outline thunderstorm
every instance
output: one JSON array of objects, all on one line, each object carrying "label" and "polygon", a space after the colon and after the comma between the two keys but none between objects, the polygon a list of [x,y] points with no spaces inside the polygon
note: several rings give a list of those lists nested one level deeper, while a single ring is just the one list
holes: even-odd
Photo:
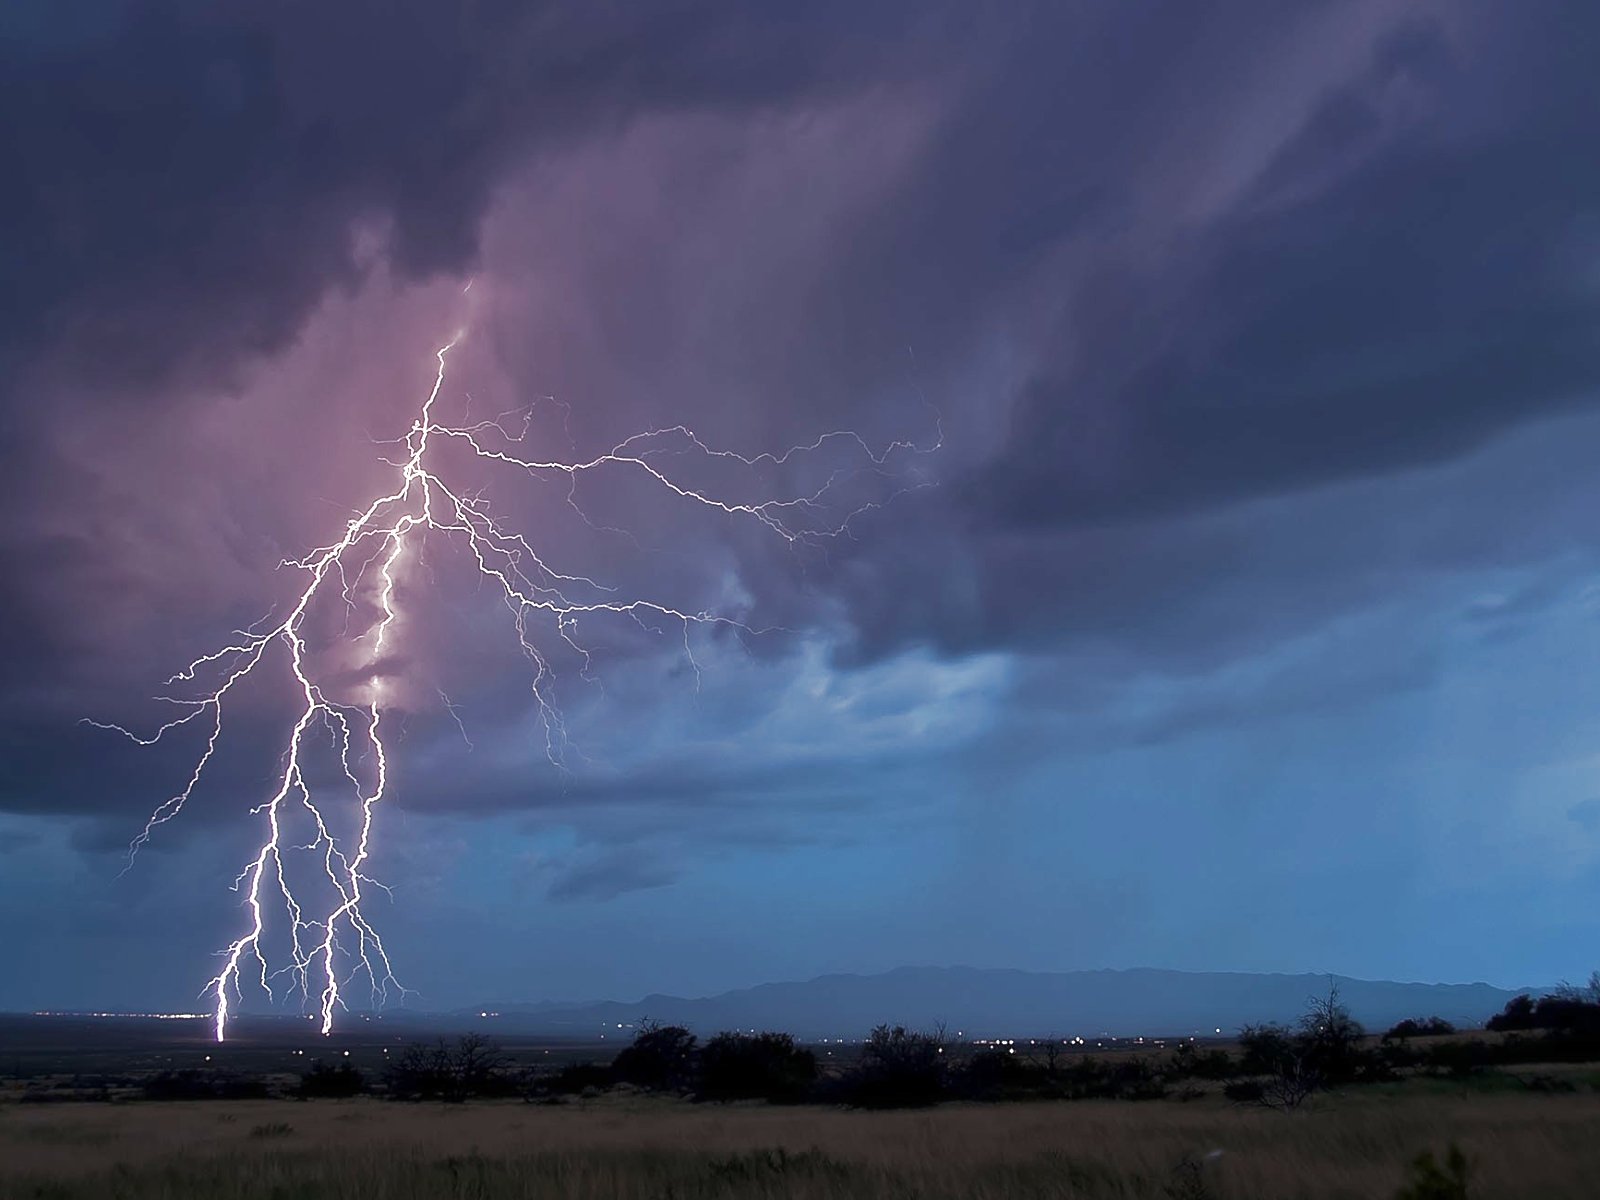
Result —
[{"label": "thunderstorm", "polygon": [[[223,741],[225,703],[270,656],[285,660],[292,674],[296,715],[283,743],[280,769],[270,796],[249,811],[264,825],[259,846],[233,882],[248,917],[243,931],[218,953],[222,966],[205,984],[216,1040],[223,1041],[249,984],[273,999],[298,993],[328,1035],[353,983],[364,980],[374,1007],[405,994],[382,938],[362,906],[381,884],[371,872],[375,819],[392,789],[394,751],[386,720],[398,706],[381,665],[397,633],[399,570],[417,536],[431,532],[457,538],[481,579],[505,603],[516,643],[529,663],[531,692],[551,764],[560,767],[567,734],[551,691],[552,662],[538,635],[547,630],[587,662],[590,654],[577,638],[580,618],[610,615],[679,625],[690,662],[689,628],[714,624],[754,635],[766,631],[709,610],[692,611],[642,596],[625,596],[585,575],[560,571],[545,561],[527,536],[505,526],[478,493],[451,483],[430,461],[430,448],[449,441],[488,466],[570,481],[603,469],[632,471],[677,499],[754,523],[791,544],[847,535],[855,517],[927,482],[913,475],[835,519],[818,520],[847,472],[834,471],[819,487],[777,500],[734,501],[679,481],[657,464],[655,449],[668,442],[708,458],[772,467],[831,445],[843,445],[864,469],[892,479],[891,455],[926,455],[942,447],[942,433],[929,447],[898,440],[876,450],[858,433],[837,429],[785,451],[747,456],[712,446],[683,424],[639,433],[595,456],[564,461],[525,457],[519,452],[528,428],[509,429],[504,418],[450,425],[436,418],[450,354],[465,335],[463,331],[438,348],[433,383],[403,440],[393,485],[347,521],[340,538],[280,565],[300,573],[303,582],[280,619],[269,617],[171,675],[160,698],[183,712],[145,734],[112,722],[85,721],[148,746],[189,725],[205,730],[205,743],[181,788],[156,808],[129,846],[129,860],[195,796]],[[335,599],[350,613],[365,613],[365,624],[344,634],[362,680],[358,697],[345,697],[319,671],[307,617],[323,598]],[[325,792],[313,786],[306,763],[312,740],[331,735],[343,780],[355,794],[350,831],[340,832]],[[305,899],[288,866],[293,855],[310,856],[322,903]],[[310,843],[296,843],[288,831],[292,815],[302,810],[312,832]],[[288,958],[276,965],[266,942],[278,919]],[[442,704],[460,723],[449,697],[441,694]]]}]

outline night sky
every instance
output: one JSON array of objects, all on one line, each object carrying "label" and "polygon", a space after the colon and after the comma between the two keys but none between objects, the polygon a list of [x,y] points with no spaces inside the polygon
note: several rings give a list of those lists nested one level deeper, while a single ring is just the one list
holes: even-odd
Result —
[{"label": "night sky", "polygon": [[889,456],[873,471],[846,444],[756,468],[671,449],[662,465],[742,503],[838,483],[843,534],[799,542],[611,473],[560,486],[439,460],[568,570],[770,633],[613,619],[584,624],[590,667],[545,629],[569,746],[552,765],[514,632],[448,538],[433,538],[399,578],[396,646],[374,670],[395,682],[393,787],[375,836],[373,874],[394,890],[367,908],[417,1006],[690,992],[906,964],[1296,971],[1526,986],[1588,976],[1600,927],[1600,569],[1600,10],[1591,4],[1425,2],[734,4],[21,3],[0,19],[0,954],[0,1006],[187,1009],[246,918],[229,886],[252,851],[291,713],[281,659],[242,693],[211,774],[124,874],[128,843],[192,770],[203,729],[140,748],[81,717],[147,730],[172,714],[150,698],[170,674],[294,594],[285,560],[329,542],[375,493],[435,374],[434,351],[464,326],[439,402],[458,421],[532,406],[526,448],[564,459],[601,453],[637,430],[681,425],[748,457],[848,427]]}]

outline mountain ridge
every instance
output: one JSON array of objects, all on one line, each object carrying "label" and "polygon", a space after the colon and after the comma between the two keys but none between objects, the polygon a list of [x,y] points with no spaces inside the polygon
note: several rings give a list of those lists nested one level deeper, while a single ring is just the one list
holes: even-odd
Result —
[{"label": "mountain ridge", "polygon": [[544,1002],[485,1005],[472,1013],[494,1011],[500,1023],[551,1033],[633,1025],[648,1018],[708,1033],[724,1029],[776,1028],[804,1037],[858,1037],[880,1022],[927,1028],[938,1025],[967,1036],[1120,1036],[1230,1032],[1247,1023],[1291,1020],[1334,983],[1356,1018],[1377,1029],[1407,1017],[1438,1015],[1459,1024],[1480,1024],[1515,995],[1540,988],[1505,989],[1481,982],[1451,983],[1370,980],[1324,973],[1196,972],[1144,967],[1057,972],[1002,968],[903,966],[877,974],[829,973],[806,980],[774,981],[697,997],[652,993],[634,1001]]}]

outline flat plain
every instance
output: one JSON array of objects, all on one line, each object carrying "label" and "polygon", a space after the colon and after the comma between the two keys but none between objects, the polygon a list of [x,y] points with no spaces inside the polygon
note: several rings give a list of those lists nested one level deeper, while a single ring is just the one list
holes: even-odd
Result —
[{"label": "flat plain", "polygon": [[1416,1174],[1411,1164],[1425,1150],[1442,1159],[1452,1143],[1468,1158],[1470,1197],[1592,1198],[1600,1171],[1600,1098],[1589,1086],[1573,1093],[1500,1092],[1419,1081],[1320,1098],[1306,1110],[1288,1114],[1233,1105],[1213,1095],[1187,1103],[1092,1101],[945,1105],[918,1111],[868,1112],[829,1108],[702,1104],[645,1095],[610,1095],[558,1104],[478,1101],[447,1106],[377,1100],[0,1103],[0,1196],[63,1199],[117,1197],[133,1200],[202,1196],[233,1200],[492,1198],[830,1198],[1175,1197],[1179,1200],[1363,1200],[1394,1196]]}]

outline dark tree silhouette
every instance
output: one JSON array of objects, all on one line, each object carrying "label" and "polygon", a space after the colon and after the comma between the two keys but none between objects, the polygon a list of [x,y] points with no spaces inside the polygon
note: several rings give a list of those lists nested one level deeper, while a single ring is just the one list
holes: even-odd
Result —
[{"label": "dark tree silhouette", "polygon": [[697,1037],[686,1028],[647,1021],[642,1024],[631,1045],[618,1054],[612,1065],[612,1073],[617,1081],[652,1090],[685,1090],[692,1086],[694,1080]]},{"label": "dark tree silhouette", "polygon": [[793,1102],[804,1099],[818,1075],[817,1059],[812,1052],[797,1047],[794,1038],[787,1033],[767,1032],[748,1035],[724,1031],[712,1039],[701,1050],[698,1093],[704,1099],[721,1100],[761,1098],[781,1102]]},{"label": "dark tree silhouette", "polygon": [[871,1032],[856,1068],[845,1077],[845,1098],[860,1107],[909,1107],[935,1104],[944,1095],[946,1068],[942,1036],[909,1031],[902,1026],[880,1025]]}]

